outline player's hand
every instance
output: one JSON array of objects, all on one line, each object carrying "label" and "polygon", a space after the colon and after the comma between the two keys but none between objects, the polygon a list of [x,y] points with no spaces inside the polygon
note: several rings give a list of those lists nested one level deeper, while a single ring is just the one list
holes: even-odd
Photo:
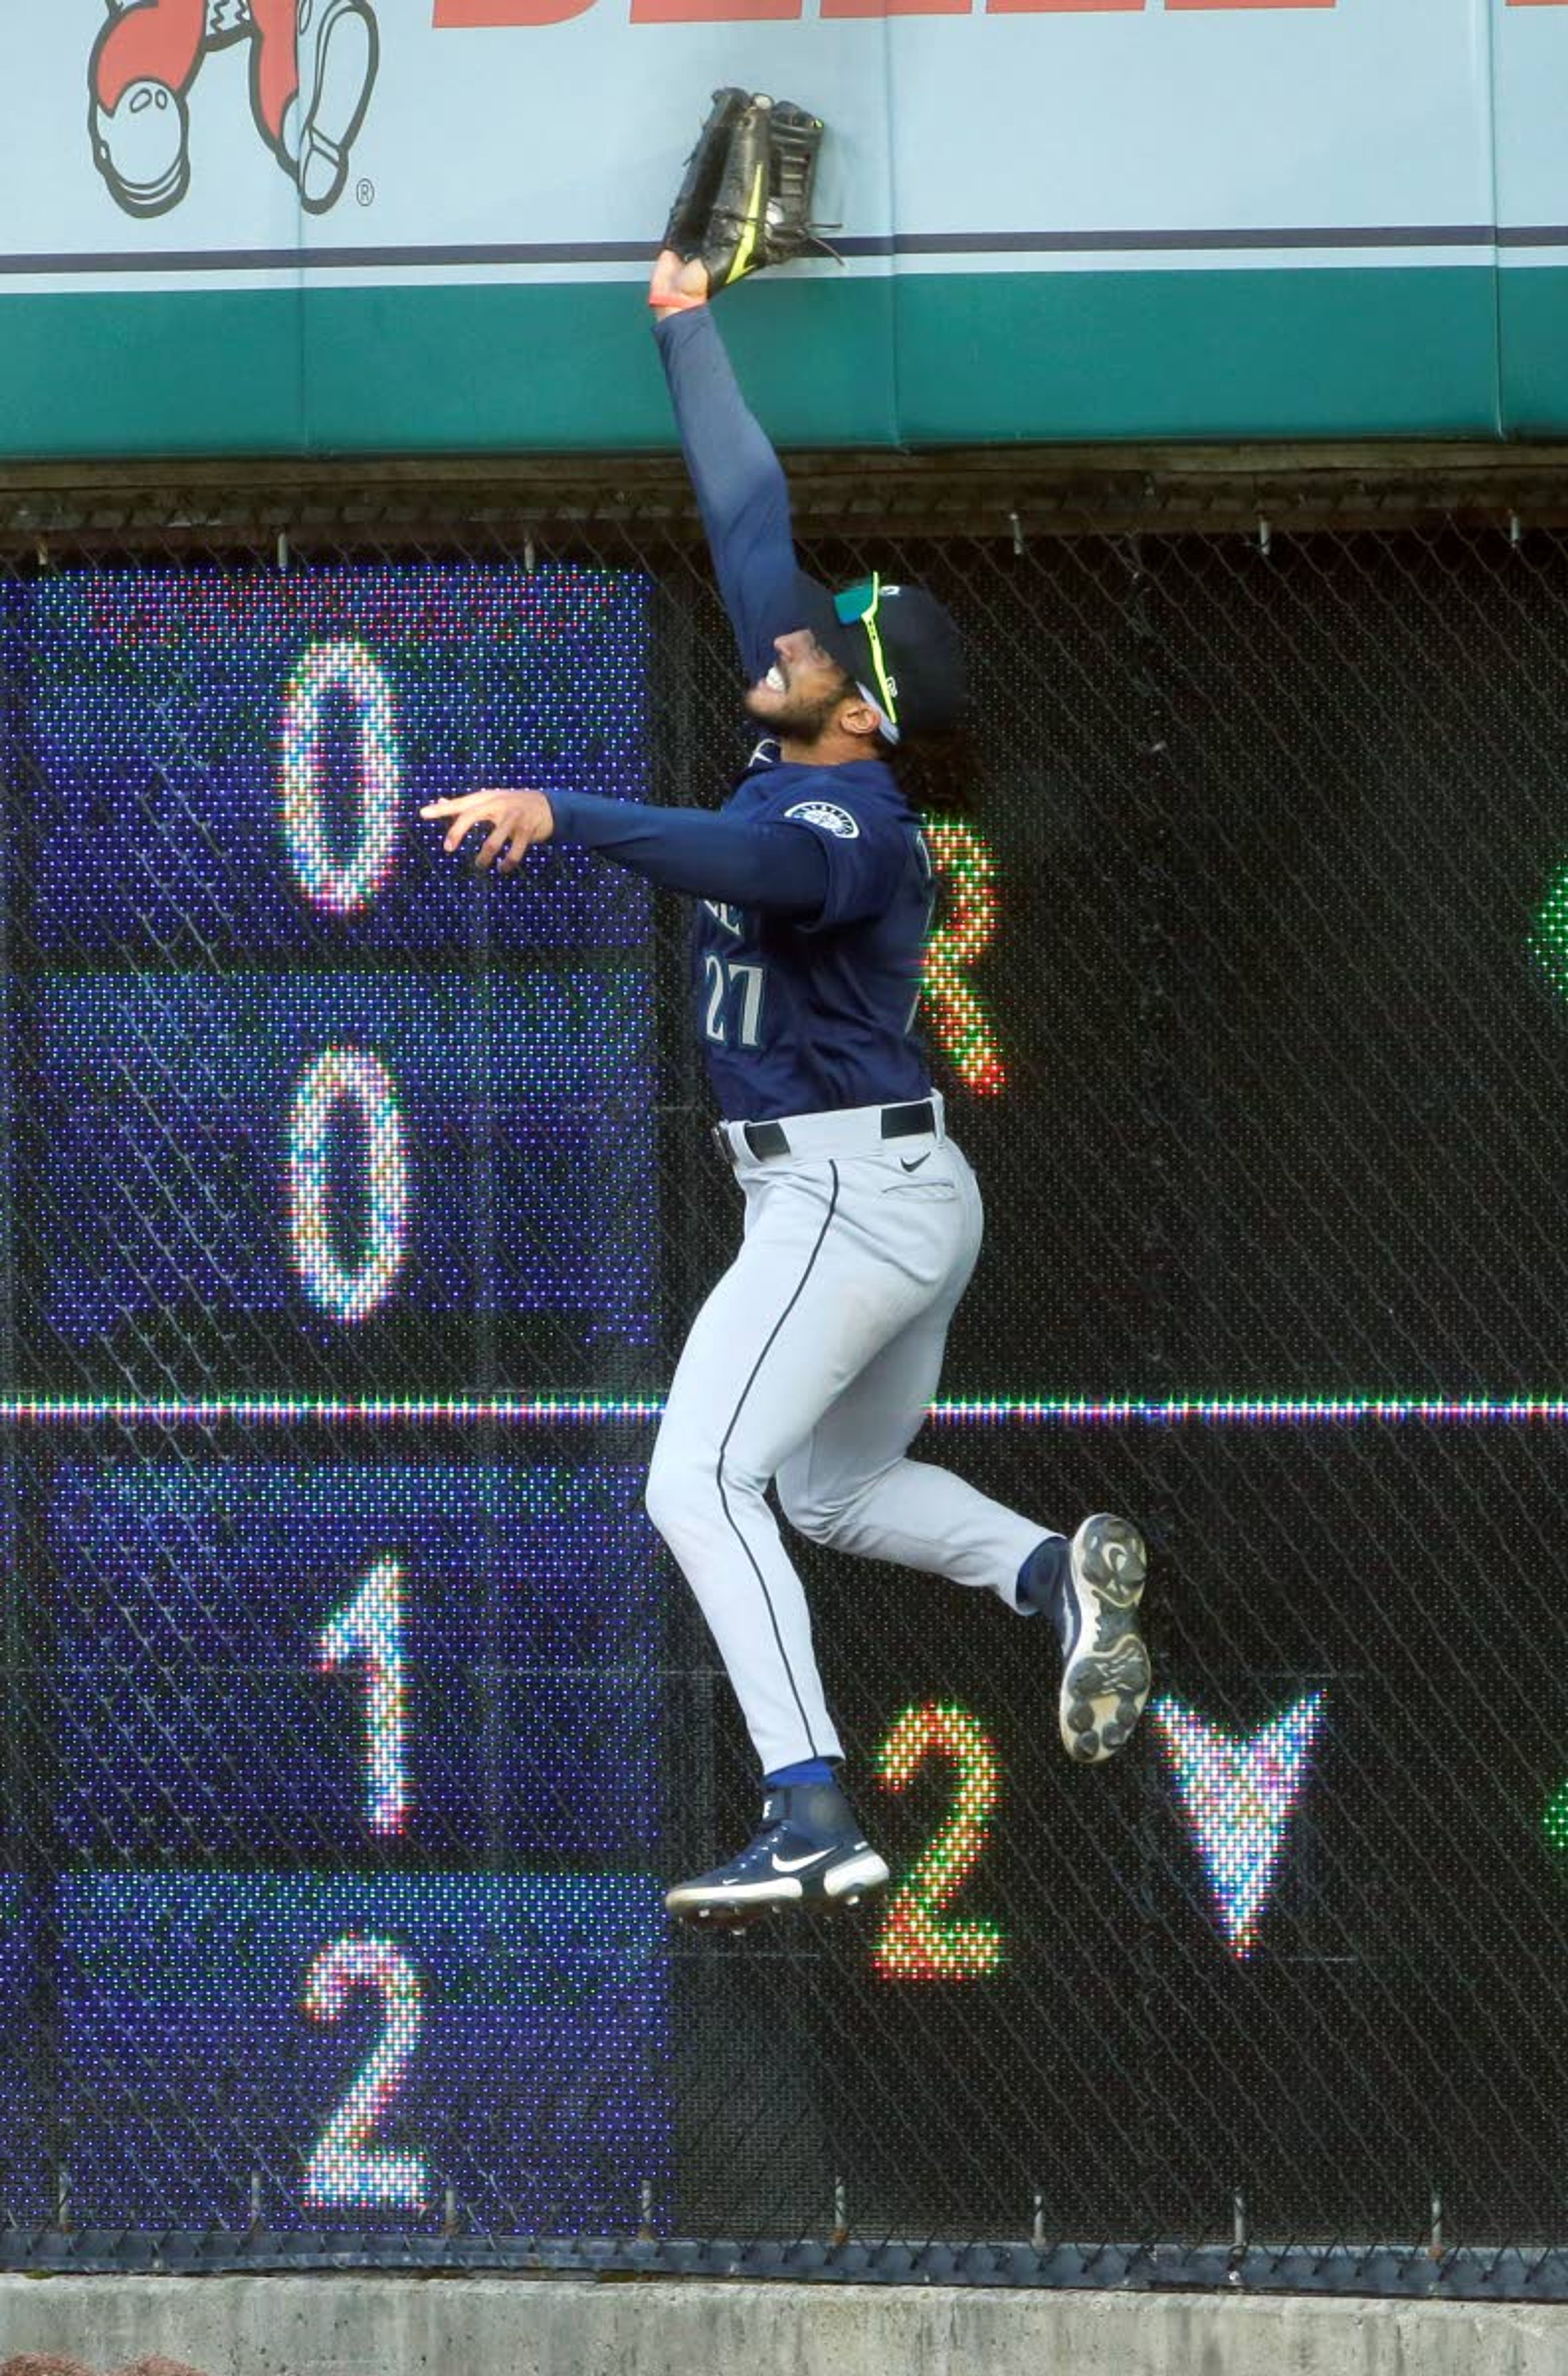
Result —
[{"label": "player's hand", "polygon": [[475,854],[473,863],[480,872],[486,872],[499,861],[502,874],[515,873],[530,848],[550,839],[554,832],[554,814],[545,793],[529,789],[492,789],[426,804],[419,813],[424,821],[451,820],[443,846],[447,854],[455,853],[470,832],[481,826],[490,827],[487,838]]},{"label": "player's hand", "polygon": [[650,281],[648,303],[656,309],[685,309],[707,299],[709,293],[709,274],[700,259],[685,260],[670,249],[659,253]]}]

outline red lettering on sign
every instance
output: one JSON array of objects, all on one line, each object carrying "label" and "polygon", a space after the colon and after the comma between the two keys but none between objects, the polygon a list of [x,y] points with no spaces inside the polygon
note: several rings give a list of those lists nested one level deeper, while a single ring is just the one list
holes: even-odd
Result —
[{"label": "red lettering on sign", "polygon": [[[597,0],[434,0],[435,30],[540,27],[562,23],[585,14]],[[799,20],[804,12],[803,0],[631,0],[630,21],[635,24],[741,23]],[[969,15],[976,0],[820,0],[818,13],[823,20]],[[986,14],[1141,13],[1159,4],[1159,0],[982,0]],[[1162,0],[1165,11],[1335,8],[1339,0]],[[1506,0],[1509,6],[1568,6],[1568,0]]]},{"label": "red lettering on sign", "polygon": [[542,27],[561,23],[580,16],[594,5],[596,0],[435,0],[434,25],[435,30]]},{"label": "red lettering on sign", "polygon": [[635,24],[657,24],[710,22],[729,23],[796,20],[801,18],[802,0],[633,0],[630,21]]},{"label": "red lettering on sign", "polygon": [[987,0],[987,14],[1075,13],[1111,11],[1129,12],[1143,11],[1147,0]]},{"label": "red lettering on sign", "polygon": [[968,16],[970,12],[972,0],[821,0],[819,14],[823,19],[875,18],[913,16]]}]

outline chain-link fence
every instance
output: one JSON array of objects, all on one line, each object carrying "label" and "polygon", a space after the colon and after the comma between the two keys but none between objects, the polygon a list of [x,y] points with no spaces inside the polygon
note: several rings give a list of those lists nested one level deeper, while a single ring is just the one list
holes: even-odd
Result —
[{"label": "chain-link fence", "polygon": [[936,588],[970,631],[983,798],[972,828],[949,830],[927,1010],[938,1076],[988,1197],[988,1251],[959,1320],[928,1451],[1049,1525],[1125,1508],[1150,1535],[1157,1697],[1134,1748],[1103,1772],[1061,1756],[1050,1645],[941,1582],[801,1550],[855,1797],[896,1877],[875,1912],[718,1940],[669,1930],[661,1890],[747,1836],[756,1785],[731,1699],[639,1500],[661,1383],[738,1227],[689,1032],[681,903],[565,849],[498,885],[443,858],[422,802],[497,780],[712,802],[744,759],[732,654],[669,471],[646,464],[614,486],[388,488],[244,505],[206,490],[13,503],[5,583],[5,1050],[6,1781],[0,1912],[0,2194],[11,2262],[539,2262],[1037,2282],[1375,2284],[1414,2290],[1568,2290],[1568,2065],[1557,2039],[1568,1884],[1568,1667],[1561,1658],[1568,1211],[1568,541],[1533,509],[1374,526],[1378,498],[1341,485],[1289,529],[1135,488],[1088,528],[933,464],[892,490],[824,469],[805,524],[824,576],[871,561]]}]

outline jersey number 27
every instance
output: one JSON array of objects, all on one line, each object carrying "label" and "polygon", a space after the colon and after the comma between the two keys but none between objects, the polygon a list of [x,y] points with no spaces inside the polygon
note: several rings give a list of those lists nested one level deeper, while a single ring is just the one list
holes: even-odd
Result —
[{"label": "jersey number 27", "polygon": [[[760,963],[724,960],[709,953],[704,958],[707,1003],[704,1030],[709,1041],[719,1045],[734,1044],[750,1051],[759,1048],[766,969]],[[739,1029],[733,1035],[727,1027],[731,1019],[738,1019]]]}]

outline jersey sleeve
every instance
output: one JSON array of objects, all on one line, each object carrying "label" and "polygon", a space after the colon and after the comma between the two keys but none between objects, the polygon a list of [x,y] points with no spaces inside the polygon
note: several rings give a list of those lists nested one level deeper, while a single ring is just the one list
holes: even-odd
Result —
[{"label": "jersey sleeve", "polygon": [[906,837],[898,823],[878,806],[838,794],[836,788],[833,795],[793,792],[773,813],[782,825],[809,837],[819,845],[826,861],[827,888],[820,909],[805,929],[819,932],[870,920],[884,913],[893,901],[908,855]]},{"label": "jersey sleeve", "polygon": [[686,464],[696,494],[719,587],[747,674],[754,682],[774,659],[774,639],[803,625],[787,481],[773,447],[744,401],[719,333],[706,306],[661,319],[656,333]]},{"label": "jersey sleeve", "polygon": [[818,916],[828,877],[827,862],[813,840],[806,840],[778,822],[683,808],[660,808],[586,794],[552,790],[548,796],[560,838],[589,849],[661,885],[692,895],[803,920]]}]

